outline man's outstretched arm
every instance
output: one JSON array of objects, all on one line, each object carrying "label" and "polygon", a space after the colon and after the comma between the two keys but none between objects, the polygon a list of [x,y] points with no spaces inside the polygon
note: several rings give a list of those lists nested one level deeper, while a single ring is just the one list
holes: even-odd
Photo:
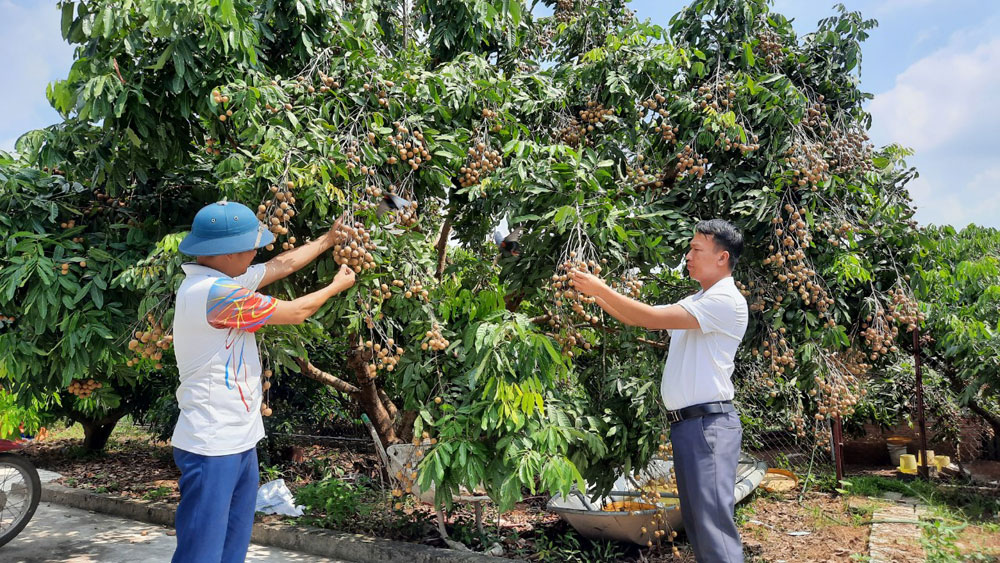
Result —
[{"label": "man's outstretched arm", "polygon": [[286,277],[308,265],[324,252],[333,247],[334,241],[334,233],[339,229],[342,220],[338,219],[327,233],[317,239],[290,250],[283,252],[265,263],[266,273],[258,289]]},{"label": "man's outstretched arm", "polygon": [[692,329],[699,329],[700,325],[695,317],[681,306],[654,307],[617,293],[596,276],[580,271],[574,271],[572,275],[575,289],[587,295],[595,297],[597,304],[619,321],[630,326],[637,326],[651,330]]}]

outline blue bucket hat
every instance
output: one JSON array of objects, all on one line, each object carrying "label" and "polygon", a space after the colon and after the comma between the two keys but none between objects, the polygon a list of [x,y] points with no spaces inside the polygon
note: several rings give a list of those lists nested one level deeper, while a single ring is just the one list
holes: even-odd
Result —
[{"label": "blue bucket hat", "polygon": [[191,231],[180,243],[179,249],[182,253],[193,256],[212,256],[239,253],[265,246],[273,242],[275,238],[268,228],[258,220],[255,213],[244,205],[234,202],[228,202],[224,200],[204,207],[195,216]]}]

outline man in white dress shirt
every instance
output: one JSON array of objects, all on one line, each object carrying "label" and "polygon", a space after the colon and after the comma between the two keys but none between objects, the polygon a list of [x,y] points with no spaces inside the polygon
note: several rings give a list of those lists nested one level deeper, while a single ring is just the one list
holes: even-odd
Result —
[{"label": "man in white dress shirt", "polygon": [[702,290],[672,305],[656,307],[644,304],[615,292],[598,277],[579,271],[573,273],[575,289],[594,298],[601,308],[626,325],[669,331],[671,340],[661,382],[661,395],[667,409],[681,509],[685,530],[699,562],[743,562],[742,544],[734,522],[735,480],[742,435],[740,419],[733,407],[734,388],[731,379],[734,368],[734,357],[748,325],[748,306],[731,275],[743,248],[743,236],[732,224],[720,219],[698,222],[685,259],[689,276],[701,284]]}]

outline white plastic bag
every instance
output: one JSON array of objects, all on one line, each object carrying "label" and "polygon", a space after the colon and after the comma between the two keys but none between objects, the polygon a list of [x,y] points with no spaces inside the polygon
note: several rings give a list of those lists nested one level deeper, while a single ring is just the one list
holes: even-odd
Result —
[{"label": "white plastic bag", "polygon": [[256,501],[256,511],[266,514],[278,514],[296,517],[303,515],[303,506],[296,506],[292,494],[285,484],[284,479],[278,479],[261,485],[258,491]]}]

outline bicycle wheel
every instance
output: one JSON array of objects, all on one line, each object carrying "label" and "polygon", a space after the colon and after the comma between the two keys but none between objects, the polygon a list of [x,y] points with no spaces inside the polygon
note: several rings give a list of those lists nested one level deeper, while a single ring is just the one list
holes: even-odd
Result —
[{"label": "bicycle wheel", "polygon": [[38,474],[33,465],[25,458],[13,454],[1,453],[0,458],[0,546],[4,545],[20,533],[30,520],[35,512],[41,496],[41,486]]}]

